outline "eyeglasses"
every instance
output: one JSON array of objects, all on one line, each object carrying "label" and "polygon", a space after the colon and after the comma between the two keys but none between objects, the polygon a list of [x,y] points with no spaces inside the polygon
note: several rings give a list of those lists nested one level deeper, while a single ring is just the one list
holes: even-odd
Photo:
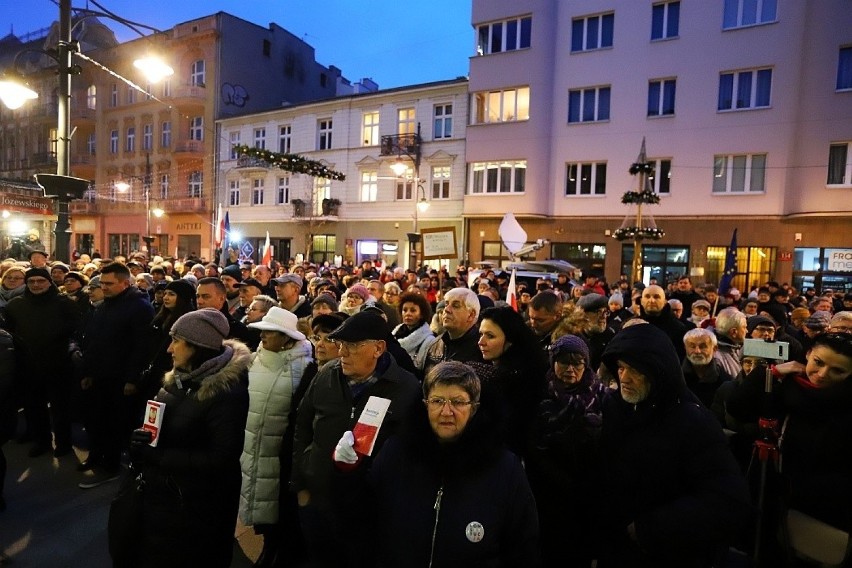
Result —
[{"label": "eyeglasses", "polygon": [[366,344],[371,342],[375,343],[378,340],[365,340],[357,342],[352,342],[337,340],[332,340],[332,342],[339,351],[343,351],[350,352],[354,351],[358,349],[362,346]]},{"label": "eyeglasses", "polygon": [[585,363],[581,361],[577,362],[563,362],[556,360],[556,364],[564,368],[570,368],[576,371],[579,371],[585,368]]},{"label": "eyeglasses", "polygon": [[433,397],[424,400],[431,410],[442,410],[447,403],[453,411],[461,411],[466,409],[470,406],[474,404],[472,401],[460,399],[447,399],[439,397]]},{"label": "eyeglasses", "polygon": [[309,341],[313,344],[318,344],[324,342],[336,345],[336,341],[329,339],[327,335],[325,337],[315,334],[308,337]]}]

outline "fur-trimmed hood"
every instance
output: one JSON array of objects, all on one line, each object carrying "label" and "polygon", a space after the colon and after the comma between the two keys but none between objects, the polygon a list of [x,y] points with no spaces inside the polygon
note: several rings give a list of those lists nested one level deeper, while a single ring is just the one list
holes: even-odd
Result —
[{"label": "fur-trimmed hood", "polygon": [[197,390],[197,397],[199,401],[211,399],[217,395],[228,391],[241,382],[245,376],[253,355],[245,344],[237,340],[224,340],[224,351],[218,356],[205,362],[202,366],[190,373],[177,372],[173,369],[165,374],[163,381],[163,385],[166,390],[182,389],[190,389]]}]

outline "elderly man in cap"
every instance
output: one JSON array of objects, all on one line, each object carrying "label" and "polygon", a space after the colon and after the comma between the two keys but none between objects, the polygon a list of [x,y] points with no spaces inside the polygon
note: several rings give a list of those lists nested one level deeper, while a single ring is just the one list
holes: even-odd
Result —
[{"label": "elderly man in cap", "polygon": [[81,315],[73,301],[61,294],[51,279],[50,273],[45,268],[29,268],[25,274],[26,289],[23,295],[11,299],[5,309],[5,327],[14,337],[18,365],[17,374],[24,386],[24,407],[27,425],[34,442],[28,456],[37,457],[51,450],[51,422],[55,441],[54,457],[60,457],[71,453],[71,434],[70,401],[72,391],[69,343],[78,330]]},{"label": "elderly man in cap", "polygon": [[584,315],[582,329],[577,335],[587,344],[589,349],[591,368],[596,371],[600,365],[602,353],[615,334],[614,330],[608,325],[609,309],[607,297],[596,293],[590,293],[580,297],[575,308]]},{"label": "elderly man in cap", "polygon": [[238,296],[239,304],[236,310],[234,310],[233,315],[238,321],[243,321],[252,302],[255,297],[263,293],[263,286],[260,282],[253,278],[247,278],[239,283],[238,288]]},{"label": "elderly man in cap", "polygon": [[47,268],[47,261],[49,257],[48,253],[43,250],[37,249],[29,252],[28,257],[29,262],[31,267],[38,268]]},{"label": "elderly man in cap", "polygon": [[298,409],[295,433],[292,489],[297,492],[303,531],[315,566],[346,566],[350,547],[346,527],[342,526],[340,513],[331,491],[334,476],[333,451],[343,433],[353,429],[370,397],[378,397],[389,400],[390,404],[372,453],[373,459],[386,439],[398,430],[421,397],[418,383],[414,376],[400,367],[386,349],[386,324],[383,318],[372,310],[353,315],[326,337],[337,347],[340,358],[324,365],[311,383]]},{"label": "elderly man in cap", "polygon": [[296,314],[297,318],[303,318],[311,315],[311,307],[309,302],[305,296],[300,294],[303,284],[303,278],[297,274],[287,273],[273,279],[276,287],[276,293],[281,307]]}]

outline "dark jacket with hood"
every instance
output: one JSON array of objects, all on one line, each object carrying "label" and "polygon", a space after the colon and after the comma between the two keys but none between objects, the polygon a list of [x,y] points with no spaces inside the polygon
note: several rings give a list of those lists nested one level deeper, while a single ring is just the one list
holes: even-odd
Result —
[{"label": "dark jacket with hood", "polygon": [[[667,336],[653,325],[637,325],[621,331],[608,346],[603,356],[604,363],[615,372],[621,360],[643,374],[650,383],[650,391],[646,399],[634,405],[626,402],[617,391],[611,391],[604,401],[601,453],[607,478],[604,486],[606,494],[601,507],[599,566],[679,566],[710,566],[744,526],[751,511],[746,483],[731,453],[717,420],[686,388],[680,364]],[[628,537],[627,527],[633,523],[638,545]]]},{"label": "dark jacket with hood", "polygon": [[482,361],[482,354],[478,346],[479,332],[478,325],[474,325],[464,334],[460,338],[452,339],[446,331],[440,334],[430,347],[426,356],[423,372],[424,376],[428,373],[431,368],[443,361],[456,361],[460,362],[477,361]]},{"label": "dark jacket with hood", "polygon": [[472,416],[460,438],[453,443],[441,444],[431,429],[425,405],[419,404],[410,418],[410,428],[388,441],[369,472],[367,499],[369,516],[376,521],[370,545],[363,546],[371,555],[371,566],[424,568],[428,566],[461,567],[539,567],[538,538],[538,522],[534,499],[519,459],[501,446],[495,425],[484,408]]},{"label": "dark jacket with hood", "polygon": [[218,566],[224,568],[230,565],[241,481],[240,459],[249,404],[247,377],[251,353],[241,342],[227,340],[222,353],[190,373],[168,372],[156,400],[166,403],[158,446],[146,449],[142,471],[145,482],[144,499],[144,534],[140,536],[141,566]]}]

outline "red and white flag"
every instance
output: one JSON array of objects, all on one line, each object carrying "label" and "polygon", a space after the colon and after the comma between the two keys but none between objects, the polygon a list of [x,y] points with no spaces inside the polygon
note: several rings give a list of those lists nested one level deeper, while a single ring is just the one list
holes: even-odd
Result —
[{"label": "red and white flag", "polygon": [[215,223],[214,238],[214,244],[217,249],[221,247],[224,235],[224,221],[222,205],[223,204],[219,203],[217,215]]},{"label": "red and white flag", "polygon": [[513,310],[518,311],[518,305],[516,289],[516,271],[513,267],[507,291],[506,298],[507,303],[511,306]]},{"label": "red and white flag", "polygon": [[267,230],[266,235],[266,239],[264,249],[263,257],[261,261],[261,264],[271,268],[272,254],[272,249],[271,249],[269,232]]}]

